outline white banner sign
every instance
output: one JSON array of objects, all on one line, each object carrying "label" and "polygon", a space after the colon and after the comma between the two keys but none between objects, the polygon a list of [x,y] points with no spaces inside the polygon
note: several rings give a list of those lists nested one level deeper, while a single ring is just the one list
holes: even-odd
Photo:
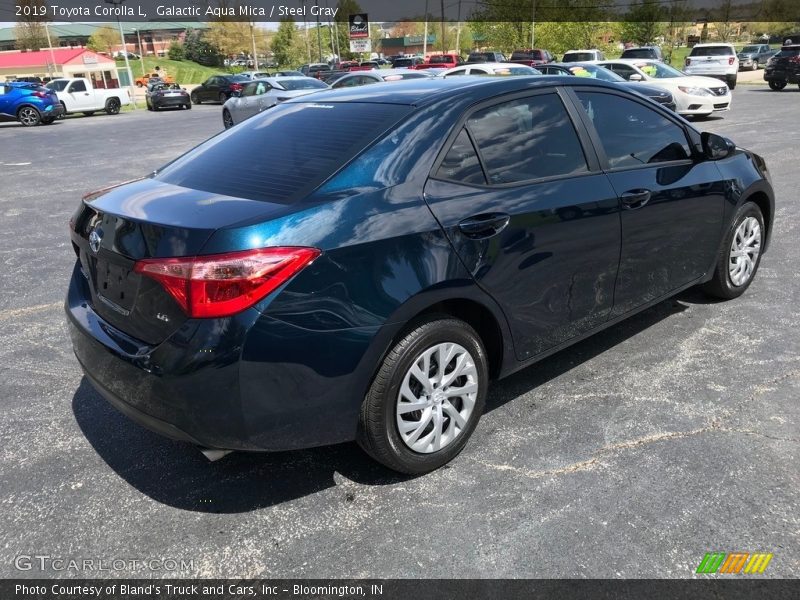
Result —
[{"label": "white banner sign", "polygon": [[350,53],[364,53],[372,51],[371,40],[369,39],[350,39]]}]

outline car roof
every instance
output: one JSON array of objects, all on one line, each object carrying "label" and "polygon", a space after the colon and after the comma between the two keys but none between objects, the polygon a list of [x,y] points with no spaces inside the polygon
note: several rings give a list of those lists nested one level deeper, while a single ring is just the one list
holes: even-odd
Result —
[{"label": "car roof", "polygon": [[285,101],[289,102],[312,102],[317,103],[352,102],[407,105],[421,107],[428,105],[443,99],[470,96],[477,102],[498,95],[555,86],[584,85],[593,85],[610,89],[620,89],[616,84],[585,78],[568,78],[558,75],[531,75],[515,77],[461,77],[443,78],[439,77],[408,79],[401,81],[346,88],[316,93],[313,98],[303,98]]},{"label": "car roof", "polygon": [[596,49],[583,49],[569,50],[565,52],[565,54],[583,52],[599,52],[601,51],[595,48]]},{"label": "car roof", "polygon": [[728,43],[724,42],[717,42],[715,43],[700,43],[696,44],[691,48],[704,47],[717,47],[722,46],[734,48],[733,44]]},{"label": "car roof", "polygon": [[617,59],[609,59],[598,61],[594,64],[602,65],[612,63],[620,63],[627,64],[633,66],[637,66],[642,63],[663,64],[658,61],[654,59],[642,58],[624,59],[626,58],[619,58]]}]

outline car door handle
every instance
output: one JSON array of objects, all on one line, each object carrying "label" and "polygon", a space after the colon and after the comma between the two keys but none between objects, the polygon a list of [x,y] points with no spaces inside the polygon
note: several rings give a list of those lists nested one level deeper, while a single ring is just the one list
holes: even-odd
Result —
[{"label": "car door handle", "polygon": [[503,213],[486,213],[467,218],[459,222],[458,226],[461,232],[468,237],[474,239],[480,239],[493,236],[501,232],[508,224],[510,220],[510,215]]},{"label": "car door handle", "polygon": [[630,190],[620,195],[620,197],[623,207],[627,209],[637,209],[646,205],[650,199],[652,191],[644,189],[636,189],[634,190]]}]

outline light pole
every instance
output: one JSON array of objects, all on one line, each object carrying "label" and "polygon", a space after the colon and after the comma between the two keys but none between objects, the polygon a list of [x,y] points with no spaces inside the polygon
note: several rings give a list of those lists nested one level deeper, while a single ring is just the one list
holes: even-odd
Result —
[{"label": "light pole", "polygon": [[[144,78],[146,74],[143,59],[143,51],[140,33],[140,31],[137,27],[132,30],[137,34],[139,54],[141,67],[142,71],[142,75]],[[125,52],[126,56],[127,54],[126,50]]]},{"label": "light pole", "polygon": [[254,25],[253,21],[250,21],[250,28],[252,45],[254,65],[254,69],[258,72],[259,66],[256,45],[254,29]]},{"label": "light pole", "polygon": [[426,59],[427,55],[427,49],[428,27],[428,0],[426,0],[425,9],[424,35],[423,42],[423,59]]},{"label": "light pole", "polygon": [[[119,18],[119,14],[117,12],[117,21],[121,38],[125,63],[129,81],[131,102],[134,110],[136,110],[135,91],[133,78],[128,57],[127,48],[121,23]],[[114,5],[116,7],[120,7],[125,0],[104,0],[104,2]]]},{"label": "light pole", "polygon": [[48,22],[44,20],[44,26],[45,28],[48,45],[51,60],[52,68],[53,72],[51,73],[50,65],[48,65],[48,75],[54,75],[56,66],[55,63],[55,58],[48,26]]}]

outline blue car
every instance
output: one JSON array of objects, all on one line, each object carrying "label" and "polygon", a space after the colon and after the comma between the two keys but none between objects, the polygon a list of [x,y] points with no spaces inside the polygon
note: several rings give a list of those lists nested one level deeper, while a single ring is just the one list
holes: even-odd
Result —
[{"label": "blue car", "polygon": [[736,298],[750,286],[773,230],[774,198],[764,159],[722,137],[700,132],[673,112],[615,84],[575,77],[538,77],[425,79],[322,92],[285,102],[205,142],[148,177],[86,196],[70,222],[75,262],[65,306],[74,350],[88,380],[114,407],[154,431],[211,450],[267,451],[303,448],[355,440],[376,460],[403,473],[424,473],[445,464],[462,450],[480,418],[491,379],[504,377],[693,285],[719,298]]},{"label": "blue car", "polygon": [[62,114],[63,108],[54,92],[36,83],[22,82],[6,82],[0,84],[0,121],[18,121],[24,126],[34,126],[40,124],[50,124]]}]

